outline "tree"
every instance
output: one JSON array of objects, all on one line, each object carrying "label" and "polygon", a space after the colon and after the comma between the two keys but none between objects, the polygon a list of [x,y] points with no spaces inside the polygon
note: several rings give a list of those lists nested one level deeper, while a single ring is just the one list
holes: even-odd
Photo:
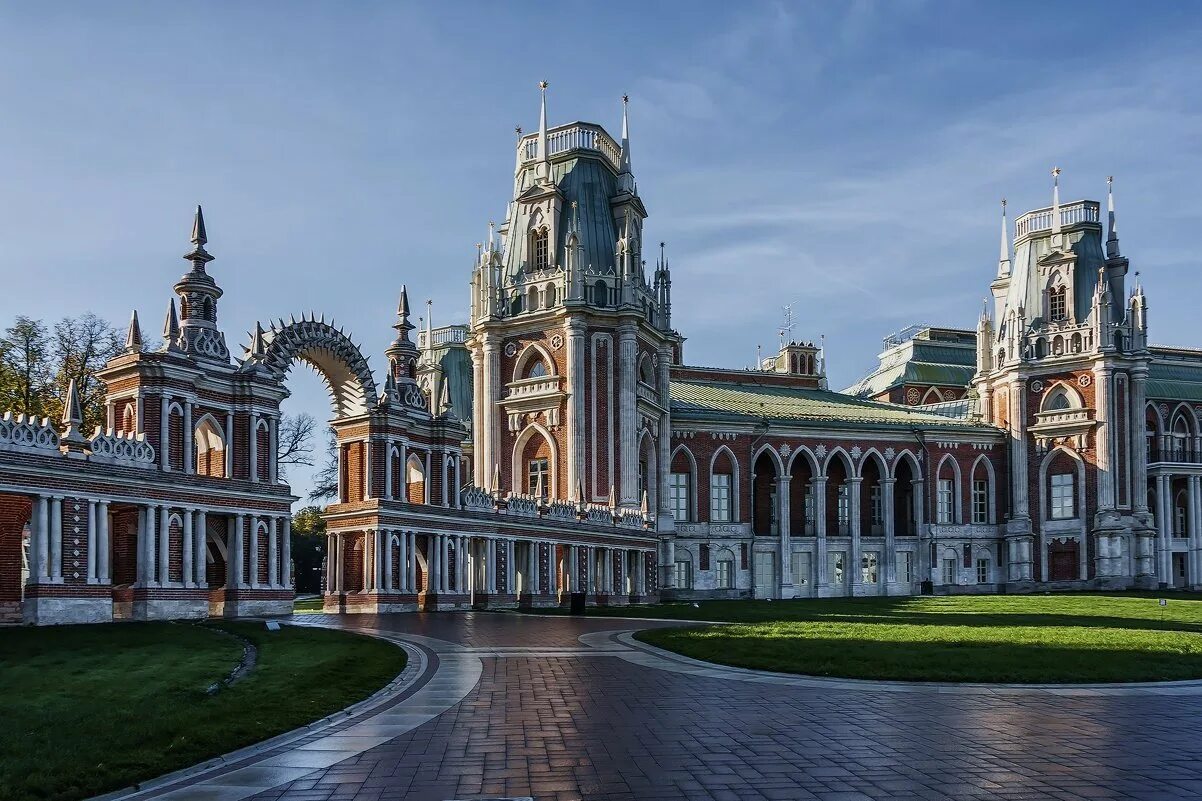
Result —
[{"label": "tree", "polygon": [[105,394],[103,385],[96,377],[96,373],[121,351],[123,344],[120,331],[89,311],[78,318],[64,318],[54,326],[54,361],[58,364],[54,380],[55,396],[51,410],[61,416],[62,404],[71,380],[75,380],[83,418],[82,431],[90,433],[95,426],[105,424]]},{"label": "tree", "polygon": [[52,387],[51,343],[45,326],[41,321],[18,315],[13,325],[6,329],[0,341],[0,412],[9,411],[30,415],[45,416],[51,413]]},{"label": "tree", "polygon": [[321,468],[313,477],[314,485],[308,496],[308,500],[313,501],[326,500],[337,496],[339,487],[339,474],[338,465],[337,442],[334,430],[331,426],[327,431],[327,437],[326,458]]},{"label": "tree", "polygon": [[322,589],[322,569],[326,546],[325,536],[326,527],[321,508],[316,506],[308,506],[297,511],[293,516],[291,531],[291,547],[297,593],[320,593]]},{"label": "tree", "polygon": [[277,461],[280,466],[291,465],[301,465],[310,466],[314,465],[313,456],[312,438],[316,424],[313,417],[307,413],[301,413],[297,415],[283,415],[279,423]]}]

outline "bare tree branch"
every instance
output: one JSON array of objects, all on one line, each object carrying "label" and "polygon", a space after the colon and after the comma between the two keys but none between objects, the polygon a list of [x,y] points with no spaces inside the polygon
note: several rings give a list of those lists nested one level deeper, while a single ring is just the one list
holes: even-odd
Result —
[{"label": "bare tree branch", "polygon": [[294,465],[314,466],[312,439],[316,425],[313,417],[307,413],[301,413],[297,415],[282,415],[278,431],[278,462],[279,466]]},{"label": "bare tree branch", "polygon": [[319,501],[331,499],[337,496],[339,485],[337,446],[336,438],[333,428],[327,428],[326,458],[321,468],[313,477],[314,485],[308,496],[309,501]]}]

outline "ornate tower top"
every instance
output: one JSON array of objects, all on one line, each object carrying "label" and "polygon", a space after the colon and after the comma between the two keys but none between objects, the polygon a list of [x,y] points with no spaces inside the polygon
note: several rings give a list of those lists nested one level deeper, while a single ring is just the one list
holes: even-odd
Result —
[{"label": "ornate tower top", "polygon": [[193,247],[183,258],[191,263],[192,269],[175,284],[174,289],[180,301],[180,320],[178,336],[178,348],[194,358],[229,363],[229,352],[222,333],[217,328],[217,302],[224,293],[207,271],[206,265],[215,258],[204,248],[208,240],[202,208],[197,205],[190,240]]}]

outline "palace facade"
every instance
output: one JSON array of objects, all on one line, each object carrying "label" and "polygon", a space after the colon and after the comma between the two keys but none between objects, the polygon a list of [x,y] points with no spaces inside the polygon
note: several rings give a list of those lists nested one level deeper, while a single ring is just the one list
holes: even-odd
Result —
[{"label": "palace facade", "polygon": [[351,337],[321,316],[258,325],[239,358],[232,358],[217,321],[221,290],[211,273],[203,215],[197,209],[187,269],[170,298],[161,349],[147,350],[135,312],[124,351],[99,374],[107,389],[108,424],[86,436],[72,388],[59,423],[8,414],[0,423],[0,616],[35,623],[282,613],[291,609],[290,492],[277,468],[278,426],[288,372],[297,361],[315,367],[329,386],[338,451],[339,495],[327,508],[325,606],[328,611],[390,611],[713,598],[775,598],[1202,586],[1202,440],[1202,351],[1148,345],[1148,303],[1120,249],[1113,200],[1060,202],[1057,171],[1051,205],[1002,222],[999,262],[975,331],[918,326],[887,338],[878,369],[842,393],[828,388],[823,350],[811,343],[783,341],[779,352],[749,370],[692,366],[672,317],[672,272],[663,251],[645,240],[646,210],[634,178],[625,104],[620,138],[591,123],[547,125],[545,87],[538,131],[518,138],[513,187],[502,224],[477,248],[467,323],[415,331],[403,288],[381,386]]}]

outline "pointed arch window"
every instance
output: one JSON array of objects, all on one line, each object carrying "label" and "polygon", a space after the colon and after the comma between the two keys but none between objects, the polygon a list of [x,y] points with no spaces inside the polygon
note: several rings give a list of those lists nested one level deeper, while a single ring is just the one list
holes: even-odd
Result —
[{"label": "pointed arch window", "polygon": [[1067,287],[1063,286],[1052,287],[1049,293],[1049,318],[1053,321],[1062,321],[1067,319]]},{"label": "pointed arch window", "polygon": [[548,232],[546,228],[542,228],[532,232],[531,239],[531,253],[533,268],[536,270],[546,270],[549,264],[549,249]]},{"label": "pointed arch window", "polygon": [[528,371],[527,378],[542,378],[548,376],[548,371],[544,361],[540,359],[536,359]]}]

